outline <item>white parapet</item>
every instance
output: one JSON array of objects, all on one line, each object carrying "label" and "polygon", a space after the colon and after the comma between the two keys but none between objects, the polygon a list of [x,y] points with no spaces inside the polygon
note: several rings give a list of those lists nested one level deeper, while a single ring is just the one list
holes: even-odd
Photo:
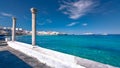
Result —
[{"label": "white parapet", "polygon": [[43,48],[35,46],[34,49],[32,45],[27,44],[19,42],[8,42],[8,45],[13,48],[22,52],[28,55],[36,58],[41,62],[47,64],[49,66],[57,68],[86,68],[84,67],[76,64],[76,62],[74,60],[74,56],[69,55],[60,53],[58,52]]},{"label": "white parapet", "polygon": [[[47,49],[37,46],[33,46],[29,44],[18,42],[14,41],[16,42],[12,42],[8,41],[8,45],[13,48],[19,51],[24,53],[29,56],[33,57],[39,60],[40,62],[44,63],[49,66],[55,68],[95,68],[93,67],[99,68],[115,68],[113,67],[112,66],[100,63],[85,59],[70,55],[55,51]],[[84,65],[85,64],[83,63],[89,63],[86,65]],[[84,64],[82,65],[80,64]],[[91,65],[92,67],[90,67]]]}]

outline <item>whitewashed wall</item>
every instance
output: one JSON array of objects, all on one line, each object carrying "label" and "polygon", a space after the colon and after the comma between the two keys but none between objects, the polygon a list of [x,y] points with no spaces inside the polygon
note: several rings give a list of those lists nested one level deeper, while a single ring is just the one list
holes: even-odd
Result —
[{"label": "whitewashed wall", "polygon": [[89,60],[74,56],[70,55],[55,51],[51,50],[36,46],[34,48],[32,45],[28,44],[15,41],[16,42],[8,41],[8,45],[13,48],[26,54],[27,55],[31,56],[38,59],[39,61],[46,64],[51,67],[58,68],[115,68],[113,67],[112,66],[100,63]]}]

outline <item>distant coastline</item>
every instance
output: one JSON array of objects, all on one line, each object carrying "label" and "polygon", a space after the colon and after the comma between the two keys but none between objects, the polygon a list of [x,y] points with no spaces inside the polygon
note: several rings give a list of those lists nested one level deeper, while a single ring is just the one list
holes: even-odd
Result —
[{"label": "distant coastline", "polygon": [[[39,35],[104,35],[102,36],[111,35],[120,35],[120,34],[114,34],[102,33],[96,34],[91,32],[80,34],[70,34],[62,32],[52,31],[36,31],[36,34]],[[3,36],[1,35],[7,36],[11,36],[12,32],[12,28],[8,27],[0,27],[0,35]],[[27,30],[23,30],[22,28],[16,28],[16,34],[17,36],[24,35],[31,35],[32,32]]]}]

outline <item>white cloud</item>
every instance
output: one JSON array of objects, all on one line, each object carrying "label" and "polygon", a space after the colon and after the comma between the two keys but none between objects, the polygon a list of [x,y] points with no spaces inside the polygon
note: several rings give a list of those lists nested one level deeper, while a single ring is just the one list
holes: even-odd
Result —
[{"label": "white cloud", "polygon": [[46,19],[46,22],[51,23],[52,23],[52,20],[50,19]]},{"label": "white cloud", "polygon": [[0,16],[0,18],[5,18],[1,16]]},{"label": "white cloud", "polygon": [[37,24],[40,25],[42,25],[40,26],[47,24],[48,23],[52,23],[52,20],[50,19],[46,19],[42,21],[40,21],[42,22]]},{"label": "white cloud", "polygon": [[14,16],[12,14],[1,12],[3,13],[0,13],[2,16],[10,17]]},{"label": "white cloud", "polygon": [[24,15],[23,18],[27,20],[28,19],[30,19],[28,17]]},{"label": "white cloud", "polygon": [[36,23],[41,26],[45,24],[46,23]]},{"label": "white cloud", "polygon": [[69,24],[66,26],[70,26],[68,27],[73,26],[79,23],[77,22],[73,22]]},{"label": "white cloud", "polygon": [[86,23],[81,24],[84,26],[85,26],[89,25]]},{"label": "white cloud", "polygon": [[70,18],[73,19],[77,19],[85,15],[89,12],[90,12],[90,11],[95,5],[95,3],[91,0],[78,0],[74,2],[67,2],[63,1],[63,4],[60,5],[59,10],[63,11],[64,14],[69,15]]}]

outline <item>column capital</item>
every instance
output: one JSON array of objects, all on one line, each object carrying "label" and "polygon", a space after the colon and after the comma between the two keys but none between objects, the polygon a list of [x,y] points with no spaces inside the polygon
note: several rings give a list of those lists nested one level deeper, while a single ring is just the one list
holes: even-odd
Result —
[{"label": "column capital", "polygon": [[37,11],[37,9],[36,8],[32,8],[30,9],[32,13],[36,13]]},{"label": "column capital", "polygon": [[11,18],[14,20],[16,20],[16,18],[14,17]]}]

